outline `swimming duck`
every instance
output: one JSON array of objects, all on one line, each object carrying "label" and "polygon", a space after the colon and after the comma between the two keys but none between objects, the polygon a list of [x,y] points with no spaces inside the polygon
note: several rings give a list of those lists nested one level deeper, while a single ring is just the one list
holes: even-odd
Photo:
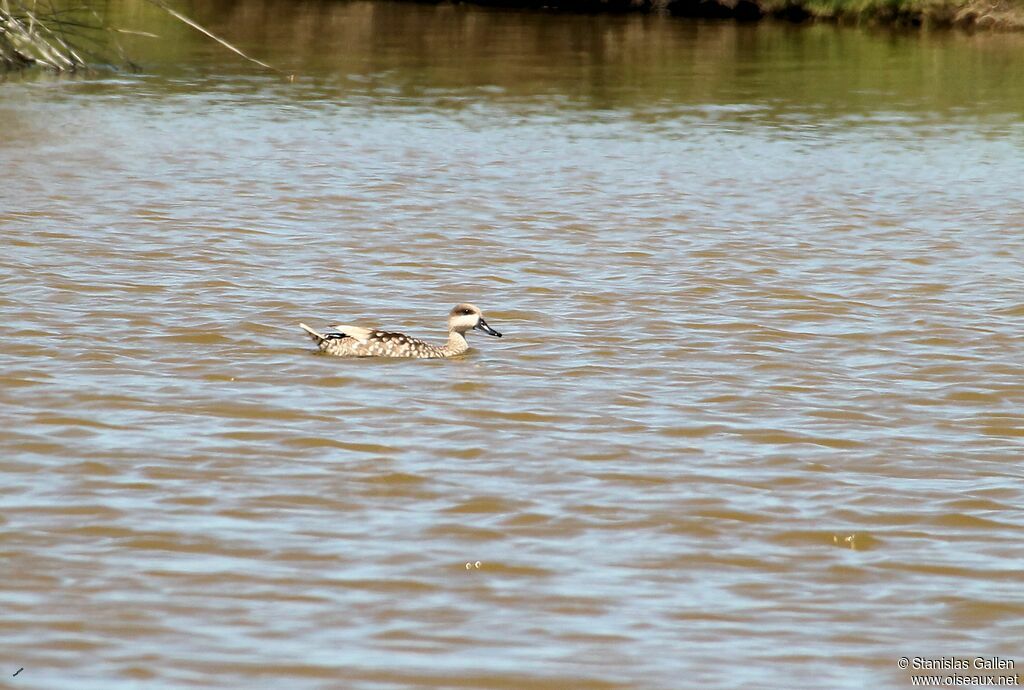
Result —
[{"label": "swimming duck", "polygon": [[462,303],[451,309],[448,318],[448,342],[442,346],[437,346],[403,334],[347,325],[329,326],[330,332],[320,333],[303,323],[299,324],[310,336],[325,354],[343,357],[445,358],[462,354],[470,349],[464,335],[469,329],[478,330],[493,336],[502,337],[501,333],[490,327],[484,319],[481,310],[472,304]]}]

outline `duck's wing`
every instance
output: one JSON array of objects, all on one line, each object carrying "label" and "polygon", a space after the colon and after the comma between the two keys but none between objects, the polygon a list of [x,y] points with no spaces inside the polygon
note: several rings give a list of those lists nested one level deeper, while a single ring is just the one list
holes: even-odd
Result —
[{"label": "duck's wing", "polygon": [[328,340],[337,340],[345,338],[351,338],[361,344],[366,344],[373,331],[364,328],[346,325],[336,325],[327,327],[332,330],[325,333],[321,333],[305,324],[300,322],[299,326],[310,335],[311,338],[318,344]]},{"label": "duck's wing", "polygon": [[326,334],[324,338],[338,338],[349,337],[355,340],[361,344],[366,344],[374,331],[370,329],[348,325],[333,325],[328,327],[334,332]]}]

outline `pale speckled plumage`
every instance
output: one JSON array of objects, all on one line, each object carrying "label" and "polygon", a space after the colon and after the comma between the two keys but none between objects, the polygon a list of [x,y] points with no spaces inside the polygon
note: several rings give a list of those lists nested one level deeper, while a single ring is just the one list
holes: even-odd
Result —
[{"label": "pale speckled plumage", "polygon": [[464,303],[455,306],[448,315],[448,343],[439,347],[404,334],[348,325],[329,326],[330,331],[321,333],[300,322],[300,327],[307,332],[322,352],[333,356],[348,357],[439,358],[458,356],[467,351],[469,347],[464,335],[468,330],[475,329],[498,337],[502,335],[487,324],[480,309],[471,304]]}]

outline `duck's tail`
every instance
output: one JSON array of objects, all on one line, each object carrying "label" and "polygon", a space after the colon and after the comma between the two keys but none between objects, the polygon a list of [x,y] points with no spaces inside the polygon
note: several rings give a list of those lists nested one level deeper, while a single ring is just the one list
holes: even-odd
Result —
[{"label": "duck's tail", "polygon": [[327,339],[326,336],[318,332],[312,328],[303,323],[298,324],[318,345]]}]

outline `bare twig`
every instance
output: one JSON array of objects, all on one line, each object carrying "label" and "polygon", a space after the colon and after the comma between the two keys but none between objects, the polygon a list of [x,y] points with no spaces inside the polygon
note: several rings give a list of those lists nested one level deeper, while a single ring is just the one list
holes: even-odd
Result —
[{"label": "bare twig", "polygon": [[170,7],[160,0],[147,0],[152,4],[164,10],[179,20],[216,41],[233,52],[249,61],[280,74],[285,74],[282,71],[266,63],[247,55],[242,51],[223,39],[219,37],[189,18]]},{"label": "bare twig", "polygon": [[112,27],[107,30],[113,32],[152,38],[160,38],[160,36],[156,34],[144,31]]}]

